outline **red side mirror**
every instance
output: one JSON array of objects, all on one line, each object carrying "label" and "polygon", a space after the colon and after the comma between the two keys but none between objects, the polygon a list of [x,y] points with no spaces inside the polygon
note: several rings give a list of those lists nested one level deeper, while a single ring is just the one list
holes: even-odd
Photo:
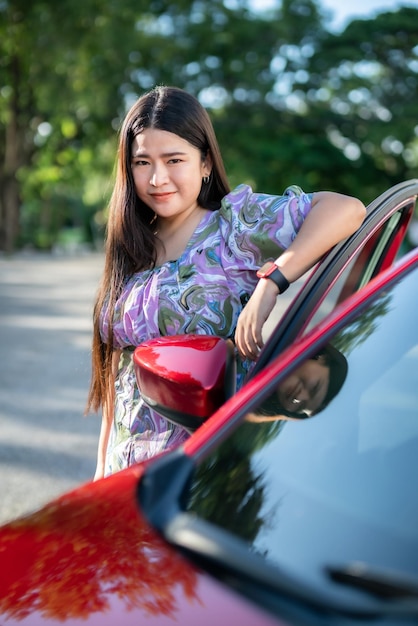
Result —
[{"label": "red side mirror", "polygon": [[219,337],[196,335],[181,335],[179,336],[157,338],[145,342],[135,349],[133,358],[137,382],[144,401],[153,409],[171,421],[191,431],[195,430],[227,400],[235,392],[236,368],[233,343]]}]

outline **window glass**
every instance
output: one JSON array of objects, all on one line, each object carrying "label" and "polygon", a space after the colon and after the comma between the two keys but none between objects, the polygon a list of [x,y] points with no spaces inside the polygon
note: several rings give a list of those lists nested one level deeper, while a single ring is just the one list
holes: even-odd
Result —
[{"label": "window glass", "polygon": [[253,550],[273,563],[315,579],[327,564],[344,563],[360,560],[418,575],[418,503],[414,477],[418,475],[418,327],[411,295],[418,293],[418,271],[376,299],[336,336],[284,379],[278,379],[275,393],[249,413],[236,432],[200,465],[192,483],[188,509],[244,539]]}]

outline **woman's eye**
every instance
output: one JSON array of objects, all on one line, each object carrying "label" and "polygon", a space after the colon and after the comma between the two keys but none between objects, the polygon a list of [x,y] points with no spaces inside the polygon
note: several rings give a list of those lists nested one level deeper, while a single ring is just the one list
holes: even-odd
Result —
[{"label": "woman's eye", "polygon": [[148,162],[143,160],[133,160],[132,163],[133,166],[143,166],[148,164]]},{"label": "woman's eye", "polygon": [[169,162],[171,164],[176,164],[181,162],[181,159],[179,158],[172,158],[174,159],[170,159]]}]

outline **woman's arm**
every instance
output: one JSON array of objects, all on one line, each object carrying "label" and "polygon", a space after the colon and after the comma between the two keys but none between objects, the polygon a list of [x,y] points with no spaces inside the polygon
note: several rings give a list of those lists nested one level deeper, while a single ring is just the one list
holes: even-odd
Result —
[{"label": "woman's arm", "polygon": [[[355,198],[331,192],[318,192],[313,195],[312,206],[292,244],[276,259],[275,263],[287,280],[291,283],[299,278],[336,244],[356,231],[364,220],[366,210],[362,202]],[[235,337],[235,342],[239,352],[242,356],[255,360],[263,346],[262,328],[275,304],[278,293],[278,289],[272,280],[261,278],[258,283],[250,299],[239,317]]]},{"label": "woman's arm", "polygon": [[116,377],[121,351],[118,350],[113,352],[112,361],[112,384],[107,397],[103,405],[101,428],[99,438],[96,470],[93,481],[104,477],[106,456],[109,438],[113,422],[114,414],[114,385],[113,383]]}]

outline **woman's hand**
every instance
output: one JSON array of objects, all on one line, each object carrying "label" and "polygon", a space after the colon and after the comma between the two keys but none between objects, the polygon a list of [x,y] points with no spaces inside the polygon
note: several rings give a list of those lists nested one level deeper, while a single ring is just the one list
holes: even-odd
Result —
[{"label": "woman's hand", "polygon": [[278,288],[272,280],[263,277],[259,281],[252,295],[240,315],[237,324],[235,336],[235,343],[239,353],[243,357],[255,360],[264,344],[262,337],[262,328],[276,303],[276,299],[278,295]]}]

